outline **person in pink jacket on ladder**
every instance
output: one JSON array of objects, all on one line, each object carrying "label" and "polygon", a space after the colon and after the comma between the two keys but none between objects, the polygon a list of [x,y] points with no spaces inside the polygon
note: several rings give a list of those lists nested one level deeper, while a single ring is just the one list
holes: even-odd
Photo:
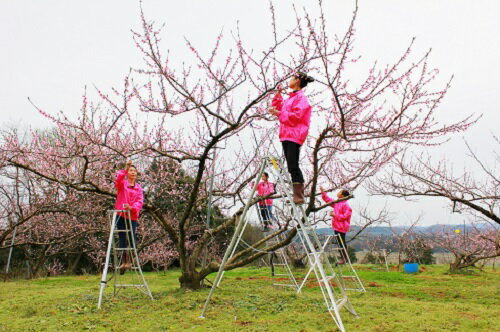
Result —
[{"label": "person in pink jacket on ladder", "polygon": [[[127,161],[125,169],[117,172],[115,180],[115,185],[117,192],[117,197],[115,205],[115,210],[126,210],[130,211],[133,239],[137,245],[136,231],[138,218],[143,205],[143,191],[141,186],[136,182],[137,178],[137,169],[133,166],[131,161]],[[120,267],[120,274],[124,274],[125,271],[131,268],[131,258],[125,250],[122,260],[122,263]],[[117,215],[117,230],[126,230],[125,218],[128,217],[128,213],[119,212]],[[128,248],[129,246],[126,233],[120,231],[119,236],[119,248]]]},{"label": "person in pink jacket on ladder", "polygon": [[[332,227],[336,235],[340,235],[341,240],[341,244],[347,251],[346,242],[346,234],[350,227],[350,222],[352,214],[352,209],[349,204],[347,200],[342,201],[332,204],[334,209],[330,212],[330,216],[332,216]],[[323,200],[327,203],[333,202],[333,199],[327,195],[324,188],[320,186],[321,191]],[[341,190],[337,193],[337,197],[340,199],[350,196],[350,193],[346,189]],[[345,264],[347,259],[345,256],[344,252],[342,252],[342,259],[338,264]]]},{"label": "person in pink jacket on ladder", "polygon": [[[259,211],[261,218],[261,220],[264,225],[263,231],[268,231],[271,224],[275,219],[272,212],[273,200],[269,198],[265,199],[259,200]],[[265,197],[275,193],[275,184],[268,181],[269,177],[268,173],[264,172],[262,175],[262,182],[258,183],[257,188],[257,193],[259,197]],[[255,183],[251,183],[252,188]]]},{"label": "person in pink jacket on ladder", "polygon": [[272,102],[273,107],[269,109],[269,113],[277,117],[280,123],[279,137],[282,144],[285,157],[292,180],[293,184],[293,200],[295,204],[302,204],[305,202],[304,197],[304,178],[301,170],[299,166],[300,153],[300,149],[307,137],[310,125],[311,115],[311,107],[302,89],[315,80],[303,72],[299,72],[293,75],[289,83],[289,87],[292,91],[287,99],[283,100],[280,90],[275,96]]}]

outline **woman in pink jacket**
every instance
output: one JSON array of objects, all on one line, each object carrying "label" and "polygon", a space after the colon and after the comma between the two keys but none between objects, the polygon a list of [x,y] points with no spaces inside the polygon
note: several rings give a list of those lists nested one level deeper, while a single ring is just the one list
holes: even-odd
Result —
[{"label": "woman in pink jacket", "polygon": [[280,129],[279,138],[282,143],[283,149],[289,172],[290,172],[293,184],[293,200],[295,204],[300,204],[304,203],[304,178],[301,170],[299,166],[300,152],[300,148],[306,140],[310,126],[311,112],[311,107],[302,89],[315,80],[300,71],[293,76],[289,82],[289,88],[293,90],[285,101],[281,95],[281,90],[277,93],[272,102],[272,107],[268,112],[277,117],[280,123]]},{"label": "woman in pink jacket", "polygon": [[[352,214],[352,209],[349,205],[348,200],[344,200],[333,204],[333,211],[329,212],[332,217],[332,227],[336,235],[340,235],[341,241],[342,246],[346,249],[346,234],[350,227],[350,222]],[[321,191],[323,200],[327,203],[333,202],[333,199],[327,195],[323,187],[319,186]],[[341,190],[336,194],[339,199],[346,197],[350,195],[347,190]],[[343,251],[342,253],[343,260],[339,261],[339,264],[345,264],[347,257],[346,258]]]},{"label": "woman in pink jacket", "polygon": [[[268,231],[271,224],[275,219],[272,212],[273,200],[269,198],[259,201],[259,209],[261,220],[264,225],[264,231]],[[275,193],[275,184],[268,181],[269,176],[267,172],[262,173],[262,182],[258,183],[257,188],[257,192],[258,196],[263,197],[270,195]],[[253,183],[250,185],[252,186],[255,184]]]},{"label": "woman in pink jacket", "polygon": [[[130,211],[130,215],[132,227],[132,232],[135,243],[137,243],[136,232],[138,218],[143,205],[143,191],[141,186],[136,182],[137,176],[137,169],[133,166],[131,161],[127,161],[125,169],[117,172],[115,183],[117,191],[117,197],[115,205],[115,210],[126,210]],[[122,263],[120,267],[120,273],[123,274],[126,270],[131,268],[131,258],[125,250],[123,256]],[[126,230],[125,218],[128,218],[128,213],[119,212],[117,218],[117,230]],[[119,232],[119,248],[128,248],[127,233],[123,232]]]}]

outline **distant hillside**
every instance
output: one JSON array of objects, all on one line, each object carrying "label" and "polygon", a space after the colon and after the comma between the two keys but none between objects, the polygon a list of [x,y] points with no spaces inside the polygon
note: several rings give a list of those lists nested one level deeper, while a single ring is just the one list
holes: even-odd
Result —
[{"label": "distant hillside", "polygon": [[[366,229],[362,232],[363,237],[380,236],[392,236],[394,232],[399,235],[406,231],[408,227],[402,226],[396,226],[391,228],[387,226],[373,226]],[[435,224],[428,226],[416,226],[415,231],[420,233],[427,234],[431,234],[443,231],[448,231],[452,232],[458,229],[464,232],[464,225],[462,224],[449,225],[441,224]],[[333,229],[325,227],[315,229],[317,234],[328,235],[334,234]],[[475,227],[477,228],[481,228],[486,226],[486,224],[475,224],[474,226],[470,225],[465,225],[465,231],[469,231]],[[351,234],[352,235],[358,232],[362,228],[354,225],[350,229],[348,235]]]},{"label": "distant hillside", "polygon": [[[408,227],[402,226],[396,226],[391,228],[386,226],[373,226],[364,230],[362,234],[348,245],[352,247],[356,250],[368,250],[370,241],[372,246],[375,238],[375,248],[384,248],[394,250],[397,248],[397,238],[393,237],[393,232],[398,235],[399,235],[406,231]],[[436,225],[424,226],[419,226],[415,227],[415,231],[424,235],[429,235],[443,231],[448,232],[454,232],[457,228],[464,232],[464,225],[452,225],[434,224]],[[315,229],[318,235],[332,235],[335,233],[331,228],[324,227]],[[358,226],[352,226],[347,235],[347,239],[349,242],[351,236],[357,233],[362,228]],[[486,224],[476,224],[473,226],[469,225],[465,225],[465,232],[469,231],[474,227],[480,228],[486,226]],[[444,251],[440,248],[434,248],[434,252],[439,252]]]}]

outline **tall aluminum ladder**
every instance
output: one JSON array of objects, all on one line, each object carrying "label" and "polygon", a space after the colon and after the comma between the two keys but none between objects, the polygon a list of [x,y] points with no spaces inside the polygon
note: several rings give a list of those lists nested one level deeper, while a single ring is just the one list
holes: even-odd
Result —
[{"label": "tall aluminum ladder", "polygon": [[385,249],[375,250],[375,260],[376,258],[375,264],[379,265],[379,267],[377,268],[371,268],[374,270],[384,270],[385,272],[389,272],[389,269],[387,259],[387,250]]},{"label": "tall aluminum ladder", "polygon": [[[286,253],[286,247],[283,247],[269,253],[269,265],[271,269],[272,285],[275,287],[289,287],[295,290],[299,287],[291,269]],[[268,229],[263,231],[266,236],[271,232],[273,232],[273,223],[279,226],[278,220],[273,214],[272,218],[268,213],[264,214],[271,219],[265,221],[261,213],[262,208],[259,204],[255,204],[257,214],[260,225]],[[276,244],[284,240],[284,233],[280,233],[279,235],[272,238],[265,244]],[[264,258],[261,259],[265,261]]]},{"label": "tall aluminum ladder", "polygon": [[[345,291],[367,292],[351,262],[345,247],[341,245],[342,239],[339,235],[328,235],[323,243],[320,253],[320,255],[323,261],[329,260],[331,264],[337,266],[337,272],[342,281],[343,287]],[[305,284],[314,268],[311,264],[307,273],[297,291],[299,293]],[[345,260],[345,264],[340,264],[339,260]]]},{"label": "tall aluminum ladder", "polygon": [[[235,252],[248,222],[247,214],[258,184],[261,178],[262,174],[266,168],[273,174],[273,178],[278,180],[276,188],[277,193],[286,200],[292,215],[299,229],[298,234],[305,249],[309,260],[317,279],[328,311],[338,327],[342,332],[346,332],[340,315],[340,311],[344,306],[351,314],[358,316],[348,298],[344,289],[344,282],[334,270],[328,260],[324,264],[318,252],[322,246],[317,235],[312,227],[303,207],[293,203],[292,190],[292,182],[289,174],[283,167],[283,162],[272,156],[263,158],[254,186],[245,206],[230,243],[221,262],[217,275],[202,310],[200,318],[205,318],[206,311],[211,298],[216,288],[219,286],[223,276],[226,263],[231,259]],[[325,267],[329,273],[330,274],[326,274]]]},{"label": "tall aluminum ladder", "polygon": [[[270,253],[270,261],[272,280],[272,285],[275,287],[288,287],[292,288],[296,291],[299,286],[294,276],[287,258],[286,251],[286,247],[282,247]],[[273,244],[277,244],[285,239],[284,233],[282,233],[277,236],[273,238],[269,241]]]},{"label": "tall aluminum ladder", "polygon": [[[109,280],[107,279],[108,271],[110,267],[111,253],[113,256],[113,265],[112,263],[113,274],[112,278],[114,287],[113,296],[116,296],[121,289],[126,288],[136,288],[148,296],[153,300],[153,297],[143,274],[138,255],[135,240],[132,229],[132,222],[129,210],[110,210],[107,214],[111,217],[110,222],[110,232],[105,263],[100,284],[100,290],[98,302],[98,308],[100,310],[105,288]],[[119,253],[125,253],[125,252],[129,253],[132,263],[131,269],[135,274],[137,280],[137,284],[131,284],[121,283],[122,276],[120,274],[120,264],[121,258]],[[116,245],[116,238],[119,233],[125,233],[127,241],[127,248],[118,248]],[[120,231],[117,227],[118,213],[123,213],[125,216],[125,229]]]}]

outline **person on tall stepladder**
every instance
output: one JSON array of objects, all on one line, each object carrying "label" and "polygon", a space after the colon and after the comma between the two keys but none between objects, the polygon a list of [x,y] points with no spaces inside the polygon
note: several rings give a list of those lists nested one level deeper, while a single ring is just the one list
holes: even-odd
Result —
[{"label": "person on tall stepladder", "polygon": [[[136,182],[138,173],[136,167],[132,165],[132,161],[127,161],[126,166],[124,170],[119,170],[116,175],[115,184],[117,191],[117,196],[115,206],[115,210],[126,210],[130,211],[130,216],[132,227],[133,240],[137,245],[136,231],[138,218],[143,205],[143,191],[141,186]],[[131,268],[132,257],[125,251],[122,257],[122,263],[120,266],[120,274],[124,274],[126,270]],[[117,230],[126,230],[125,218],[128,218],[128,213],[118,212],[117,215]],[[132,243],[129,244],[127,238],[127,233],[119,232],[119,248],[128,248],[132,246]]]},{"label": "person on tall stepladder", "polygon": [[[275,219],[272,212],[273,200],[269,198],[265,199],[259,200],[259,211],[262,221],[264,225],[264,231],[268,231],[271,224]],[[259,197],[265,197],[275,193],[275,184],[268,181],[269,177],[268,173],[264,172],[262,175],[262,180],[257,186],[257,193]],[[250,184],[253,188],[254,183]]]},{"label": "person on tall stepladder", "polygon": [[289,87],[292,91],[287,99],[283,100],[280,89],[272,101],[273,107],[269,109],[269,113],[277,117],[280,123],[280,130],[279,137],[282,144],[285,157],[292,180],[293,184],[293,200],[295,204],[304,204],[304,178],[299,165],[300,149],[307,137],[310,125],[311,113],[311,107],[302,89],[315,80],[303,72],[298,72],[292,76],[289,82]]},{"label": "person on tall stepladder", "polygon": [[[350,227],[350,222],[352,214],[352,209],[349,204],[347,200],[343,200],[333,204],[333,210],[329,213],[332,218],[332,227],[334,231],[335,235],[339,235],[341,240],[341,244],[347,252],[346,239],[346,234]],[[323,200],[328,204],[334,200],[326,194],[324,187],[320,186],[320,191],[321,191]],[[350,196],[350,192],[344,189],[337,192],[337,197],[340,199]],[[345,264],[348,259],[343,251],[341,251],[342,259],[337,263],[341,264]]]}]

